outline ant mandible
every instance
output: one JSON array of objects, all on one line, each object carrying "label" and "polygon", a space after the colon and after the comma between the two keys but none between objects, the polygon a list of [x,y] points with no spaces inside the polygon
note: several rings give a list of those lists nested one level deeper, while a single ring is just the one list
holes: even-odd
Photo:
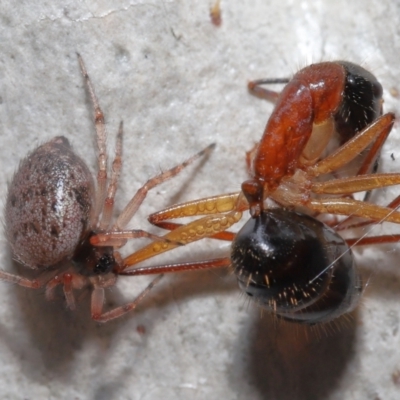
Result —
[{"label": "ant mandible", "polygon": [[[260,142],[247,156],[251,178],[243,183],[241,192],[211,197],[173,206],[151,215],[148,219],[154,224],[172,231],[163,237],[172,241],[177,240],[176,232],[183,226],[165,220],[170,219],[211,214],[214,219],[213,226],[207,225],[210,237],[232,241],[230,257],[196,262],[124,270],[124,274],[134,275],[216,268],[232,266],[241,289],[258,304],[282,318],[290,321],[311,324],[330,321],[354,308],[362,291],[362,283],[355,266],[350,246],[399,241],[400,236],[383,236],[344,240],[337,232],[350,226],[354,217],[363,217],[368,224],[385,221],[400,223],[400,213],[395,210],[399,202],[398,198],[386,207],[351,198],[353,194],[400,183],[400,174],[369,174],[394,123],[394,113],[382,114],[382,87],[373,75],[358,65],[343,61],[314,64],[301,70],[290,80],[284,79],[265,80],[250,82],[249,89],[260,97],[275,100],[276,104]],[[366,154],[357,175],[341,178],[331,177],[365,150]],[[162,252],[159,244],[154,243],[129,256],[129,261],[133,264]],[[315,218],[324,213],[348,216],[347,223],[335,229]],[[251,218],[236,235],[226,231],[249,208]],[[339,135],[341,145],[329,155],[323,154],[335,133]],[[288,83],[280,94],[259,87],[267,83]],[[204,217],[194,222],[201,228],[209,217]]]},{"label": "ant mandible", "polygon": [[[184,162],[148,180],[128,203],[116,220],[112,222],[114,203],[122,162],[122,122],[117,135],[116,152],[109,179],[106,140],[106,129],[103,113],[82,59],[78,54],[79,64],[93,105],[98,151],[97,186],[85,162],[74,153],[67,138],[59,136],[33,150],[21,163],[9,187],[5,209],[5,231],[15,259],[23,265],[37,271],[38,278],[30,279],[0,270],[0,279],[33,289],[45,287],[46,299],[52,299],[57,286],[62,285],[68,309],[75,309],[74,291],[88,287],[92,290],[91,301],[91,315],[94,320],[104,322],[121,316],[134,309],[161,277],[155,278],[145,290],[133,301],[108,311],[103,310],[105,289],[115,284],[118,276],[125,269],[134,265],[127,259],[123,260],[117,250],[125,244],[128,239],[145,237],[157,241],[162,248],[171,243],[169,239],[162,238],[142,230],[126,230],[126,226],[143,202],[149,190],[175,176],[184,168],[200,157],[208,154],[215,144],[209,146]],[[189,225],[180,230],[182,234],[191,229]],[[198,232],[196,237],[201,238],[202,234]]]}]

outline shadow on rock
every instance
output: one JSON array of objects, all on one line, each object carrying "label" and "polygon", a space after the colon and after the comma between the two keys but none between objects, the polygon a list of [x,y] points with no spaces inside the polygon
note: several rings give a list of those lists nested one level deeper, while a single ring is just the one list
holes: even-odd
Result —
[{"label": "shadow on rock", "polygon": [[[356,326],[356,315],[350,316],[345,316],[330,324],[309,327],[281,321],[271,316],[265,316],[260,317],[259,313],[254,313],[254,320],[244,327],[240,336],[241,344],[237,348],[235,365],[242,365],[236,373],[246,376],[245,380],[254,393],[254,387],[260,394],[259,399],[278,400],[326,399],[331,392],[335,390],[346,368],[354,353]],[[238,380],[232,379],[233,385]]]}]

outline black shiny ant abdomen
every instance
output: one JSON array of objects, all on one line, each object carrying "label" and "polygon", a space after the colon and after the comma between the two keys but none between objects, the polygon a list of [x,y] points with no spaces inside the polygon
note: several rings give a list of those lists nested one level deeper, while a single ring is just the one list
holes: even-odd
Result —
[{"label": "black shiny ant abdomen", "polygon": [[351,310],[356,306],[362,290],[361,280],[355,267],[352,252],[342,237],[327,225],[308,215],[284,209],[277,208],[263,211],[258,217],[250,219],[238,233],[232,245],[231,260],[240,288],[260,306],[275,313],[281,318],[295,322],[311,324],[330,321]]},{"label": "black shiny ant abdomen", "polygon": [[383,92],[383,88],[374,75],[360,66],[346,61],[338,61],[337,63],[343,67],[345,71],[344,78],[344,89],[342,93],[342,101],[336,113],[334,114],[335,126],[336,131],[340,133],[342,145],[343,144],[371,123],[382,114],[382,106],[383,102],[382,98]]}]

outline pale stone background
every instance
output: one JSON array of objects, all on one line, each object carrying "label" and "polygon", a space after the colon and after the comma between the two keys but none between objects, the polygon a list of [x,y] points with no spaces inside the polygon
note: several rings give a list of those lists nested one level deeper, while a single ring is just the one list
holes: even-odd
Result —
[{"label": "pale stone background", "polygon": [[[124,167],[118,201],[120,209],[144,180],[215,141],[219,145],[206,163],[189,169],[174,180],[153,191],[131,226],[150,229],[145,216],[175,202],[238,190],[246,175],[244,154],[260,137],[272,106],[247,94],[246,83],[251,78],[284,77],[313,61],[343,59],[362,64],[375,73],[385,88],[385,110],[398,111],[400,2],[396,1],[256,1],[222,0],[223,25],[219,28],[211,25],[208,12],[212,1],[116,1],[0,2],[0,98],[1,160],[0,189],[4,203],[6,188],[20,159],[35,146],[57,135],[65,135],[93,169],[95,164],[92,113],[74,52],[79,51],[84,58],[109,124],[110,148],[120,119],[125,123]],[[40,293],[0,283],[0,390],[2,399],[256,399],[400,399],[400,276],[397,246],[380,246],[359,251],[358,264],[370,279],[363,303],[352,320],[341,321],[325,330],[303,332],[292,325],[280,325],[263,316],[240,295],[233,276],[214,271],[166,277],[134,315],[101,326],[90,321],[88,303],[85,299],[75,314],[65,310],[62,298],[49,304]],[[227,245],[210,241],[172,253],[155,261],[205,259],[229,251]],[[132,299],[146,283],[146,279],[123,277],[109,295],[111,305]],[[396,126],[382,153],[382,171],[398,171],[400,130]],[[2,268],[12,270],[13,266],[3,233],[0,250]],[[399,194],[399,188],[383,190],[374,198],[381,204]],[[145,334],[138,333],[138,326],[145,326]],[[375,234],[391,229],[377,227]],[[136,241],[131,246],[139,246],[145,242]]]}]

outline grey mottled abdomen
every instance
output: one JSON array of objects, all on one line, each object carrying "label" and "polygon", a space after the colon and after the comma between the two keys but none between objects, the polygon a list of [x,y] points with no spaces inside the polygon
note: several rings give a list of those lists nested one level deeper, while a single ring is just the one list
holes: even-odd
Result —
[{"label": "grey mottled abdomen", "polygon": [[32,268],[52,266],[63,260],[71,257],[80,241],[88,229],[94,194],[94,187],[92,175],[84,162],[73,152],[67,139],[63,137],[57,137],[37,148],[22,161],[10,185],[6,202],[5,217],[7,237],[17,260]]}]

